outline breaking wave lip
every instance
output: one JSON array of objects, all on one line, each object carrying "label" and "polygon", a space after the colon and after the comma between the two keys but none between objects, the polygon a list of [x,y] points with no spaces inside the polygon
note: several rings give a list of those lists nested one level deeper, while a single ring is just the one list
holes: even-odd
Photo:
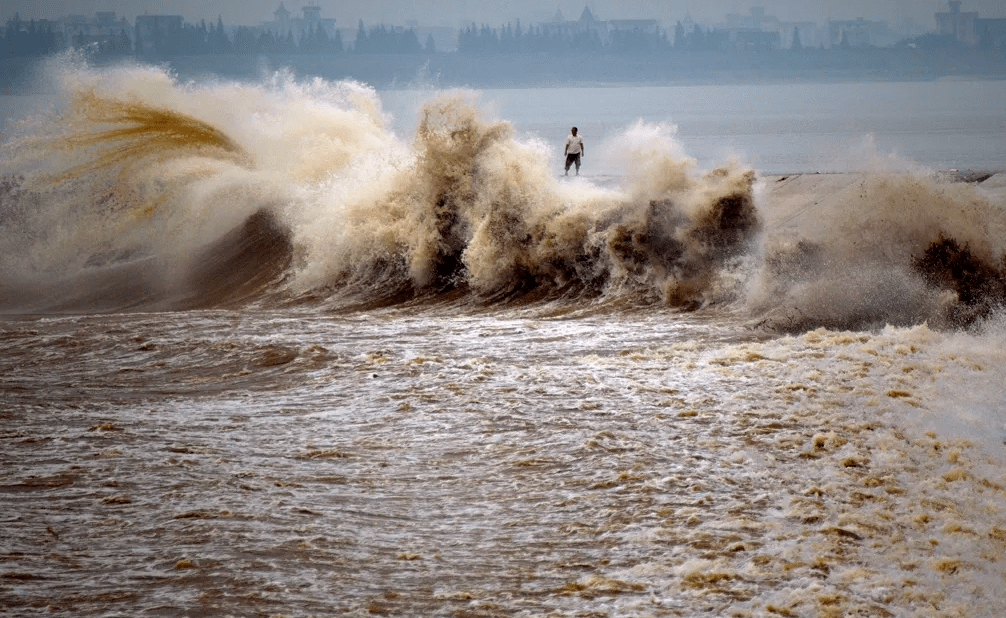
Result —
[{"label": "breaking wave lip", "polygon": [[362,309],[404,303],[459,303],[470,306],[529,305],[633,307],[659,305],[688,310],[721,306],[747,313],[754,326],[780,332],[818,327],[868,328],[889,323],[969,327],[1000,310],[1006,293],[1002,210],[961,182],[952,187],[921,173],[876,174],[855,187],[816,188],[837,195],[836,205],[795,226],[775,215],[780,189],[735,161],[702,174],[674,142],[673,127],[636,125],[625,132],[628,174],[617,188],[556,181],[542,142],[517,140],[509,123],[484,119],[474,93],[438,93],[425,105],[410,145],[389,132],[375,91],[351,82],[300,81],[280,73],[258,84],[183,84],[152,67],[121,67],[99,71],[71,63],[61,78],[69,103],[60,113],[27,120],[4,150],[5,167],[13,172],[0,187],[0,249],[15,258],[0,268],[0,306],[6,311],[107,311],[310,304],[336,309]]}]

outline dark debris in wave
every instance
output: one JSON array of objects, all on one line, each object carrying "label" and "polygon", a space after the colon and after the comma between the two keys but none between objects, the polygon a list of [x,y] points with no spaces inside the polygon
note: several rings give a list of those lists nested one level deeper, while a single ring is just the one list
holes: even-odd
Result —
[{"label": "dark debris in wave", "polygon": [[942,180],[953,182],[980,184],[1000,172],[985,170],[964,170],[953,169],[944,171],[937,172],[937,177]]},{"label": "dark debris in wave", "polygon": [[959,302],[947,308],[946,320],[952,327],[967,328],[1006,304],[1006,256],[1001,257],[997,266],[978,257],[966,244],[962,246],[955,239],[941,236],[931,244],[923,255],[913,260],[913,267],[932,288],[954,291]]}]

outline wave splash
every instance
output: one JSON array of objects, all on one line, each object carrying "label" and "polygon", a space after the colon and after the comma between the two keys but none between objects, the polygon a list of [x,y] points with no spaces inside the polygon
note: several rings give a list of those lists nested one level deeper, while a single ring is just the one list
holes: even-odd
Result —
[{"label": "wave splash", "polygon": [[[150,67],[121,67],[98,72],[69,59],[56,77],[62,102],[55,110],[22,120],[2,152],[4,179],[0,192],[0,248],[8,257],[0,266],[0,309],[25,312],[146,310],[225,306],[269,297],[289,274],[295,245],[284,215],[296,209],[320,170],[337,170],[361,150],[378,150],[389,141],[372,92],[356,84],[298,83],[282,73],[261,84],[181,84],[162,70]],[[250,242],[263,242],[270,250],[241,250]],[[260,283],[255,294],[246,289],[249,280]]]},{"label": "wave splash", "polygon": [[753,199],[754,172],[737,167],[724,167],[702,176],[688,173],[691,161],[670,161],[660,153],[653,153],[654,169],[642,168],[633,191],[605,191],[586,184],[565,184],[555,180],[542,147],[515,141],[510,124],[483,120],[477,107],[465,95],[445,95],[426,104],[418,124],[411,162],[381,179],[387,190],[353,192],[325,223],[305,223],[326,246],[307,246],[309,266],[300,274],[299,283],[372,298],[376,291],[392,299],[459,293],[481,302],[523,302],[534,298],[630,296],[645,302],[661,301],[683,306],[695,306],[705,301],[719,268],[741,252],[760,227]]},{"label": "wave splash", "polygon": [[517,139],[509,123],[484,118],[474,93],[442,93],[425,104],[410,144],[390,132],[376,92],[356,83],[302,82],[280,73],[258,84],[182,84],[158,69],[139,67],[98,70],[68,66],[60,78],[68,102],[59,111],[25,120],[2,154],[8,176],[0,190],[0,250],[13,258],[0,265],[0,308],[6,311],[99,311],[206,308],[266,304],[317,303],[331,308],[370,307],[406,302],[455,302],[480,305],[607,303],[610,307],[664,305],[688,309],[724,307],[747,312],[759,325],[775,330],[913,323],[968,326],[999,310],[1006,290],[1002,211],[968,185],[945,185],[921,174],[876,174],[864,180],[848,175],[849,186],[808,188],[834,201],[811,213],[786,214],[801,197],[789,190],[810,178],[766,180],[734,161],[702,174],[674,143],[672,128],[642,124],[626,129],[628,174],[616,188],[556,179],[544,143]]},{"label": "wave splash", "polygon": [[928,323],[936,328],[972,328],[1001,311],[1006,301],[1006,211],[1001,190],[997,195],[969,182],[956,182],[925,173],[875,173],[827,177],[810,175],[777,181],[781,186],[770,192],[783,220],[788,196],[799,195],[805,210],[791,224],[777,219],[763,240],[757,274],[750,279],[746,302],[750,311],[762,317],[764,326],[791,331],[820,327],[851,329]]}]

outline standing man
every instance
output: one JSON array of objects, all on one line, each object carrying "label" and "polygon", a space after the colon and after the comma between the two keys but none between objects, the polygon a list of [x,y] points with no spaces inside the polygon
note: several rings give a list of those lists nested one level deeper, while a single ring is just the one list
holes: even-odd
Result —
[{"label": "standing man", "polygon": [[567,138],[565,144],[564,153],[566,158],[565,165],[565,175],[568,176],[568,172],[571,166],[575,163],[576,173],[578,176],[581,163],[581,159],[584,154],[584,145],[582,137],[578,136],[578,130],[575,126],[571,128],[571,133]]}]

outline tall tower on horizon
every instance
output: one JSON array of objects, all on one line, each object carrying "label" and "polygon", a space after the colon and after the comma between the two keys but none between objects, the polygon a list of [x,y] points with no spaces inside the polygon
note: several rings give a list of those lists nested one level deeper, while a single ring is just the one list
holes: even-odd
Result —
[{"label": "tall tower on horizon", "polygon": [[274,11],[275,23],[279,25],[280,31],[285,31],[288,29],[290,13],[285,7],[283,2],[281,1],[279,7]]}]

